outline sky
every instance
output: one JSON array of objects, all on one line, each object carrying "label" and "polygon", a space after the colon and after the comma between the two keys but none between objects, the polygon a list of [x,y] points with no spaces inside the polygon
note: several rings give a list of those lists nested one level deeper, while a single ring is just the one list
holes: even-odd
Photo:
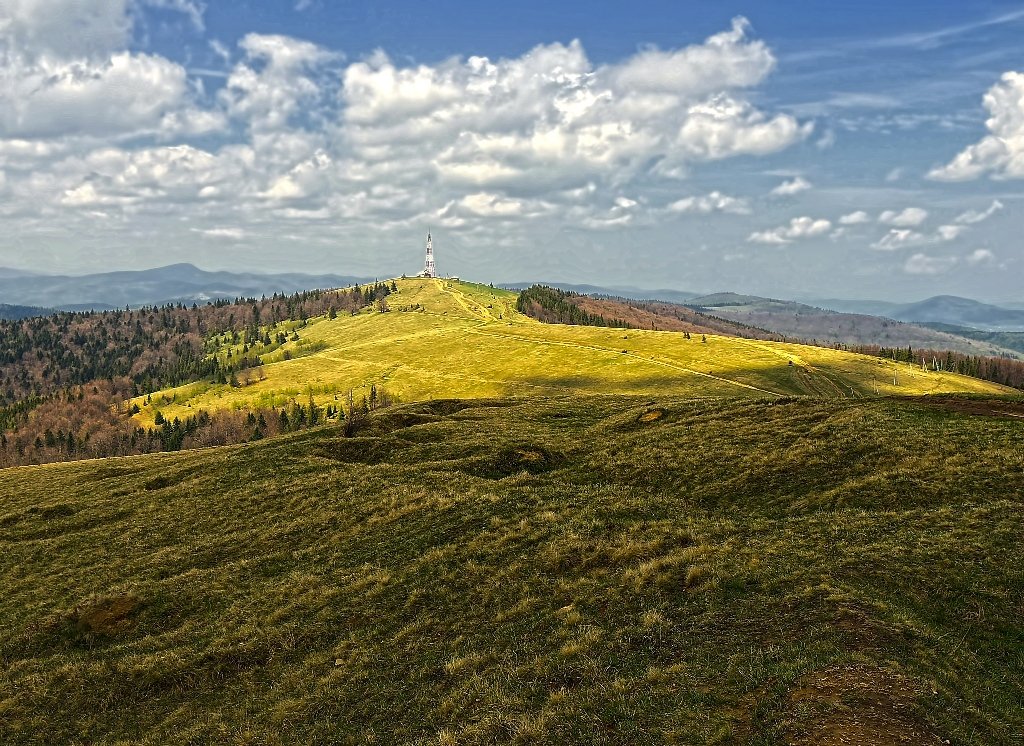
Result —
[{"label": "sky", "polygon": [[426,231],[432,230],[439,271],[485,282],[545,281],[701,292],[733,291],[782,298],[860,298],[912,301],[943,293],[996,302],[1024,302],[1024,2],[758,0],[754,2],[516,2],[301,0],[204,4],[198,0],[0,0],[0,267],[74,274],[191,262],[205,269],[391,276],[420,271]]}]

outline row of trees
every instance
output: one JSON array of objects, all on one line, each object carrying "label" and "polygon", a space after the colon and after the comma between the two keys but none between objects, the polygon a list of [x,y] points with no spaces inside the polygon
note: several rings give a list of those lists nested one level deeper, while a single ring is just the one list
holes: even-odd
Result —
[{"label": "row of trees", "polygon": [[970,355],[944,350],[904,348],[891,348],[876,346],[855,346],[842,348],[865,354],[878,356],[921,366],[926,369],[951,372],[969,376],[1024,390],[1024,361],[1015,360],[1008,358]]}]

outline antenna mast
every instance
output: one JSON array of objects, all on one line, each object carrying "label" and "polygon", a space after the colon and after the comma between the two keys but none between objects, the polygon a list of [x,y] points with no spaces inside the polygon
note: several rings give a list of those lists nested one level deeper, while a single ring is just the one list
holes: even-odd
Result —
[{"label": "antenna mast", "polygon": [[425,266],[423,272],[424,277],[432,278],[436,277],[436,273],[431,234],[428,228],[428,232],[426,242],[426,251]]}]

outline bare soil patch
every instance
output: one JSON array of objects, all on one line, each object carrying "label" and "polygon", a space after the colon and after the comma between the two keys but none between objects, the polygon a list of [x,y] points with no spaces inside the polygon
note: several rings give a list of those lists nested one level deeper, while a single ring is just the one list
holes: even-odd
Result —
[{"label": "bare soil patch", "polygon": [[89,634],[111,636],[127,628],[130,624],[130,618],[141,605],[140,598],[132,593],[118,596],[92,599],[76,607],[72,614],[75,626],[79,631]]},{"label": "bare soil patch", "polygon": [[1024,401],[969,399],[950,397],[942,397],[934,398],[930,397],[919,402],[926,406],[976,416],[999,417],[1019,419],[1024,419]]},{"label": "bare soil patch", "polygon": [[856,665],[832,668],[811,673],[798,682],[790,695],[791,721],[787,741],[792,746],[889,746],[943,744],[943,740],[924,723],[919,714],[918,699],[930,693],[918,683],[906,677],[866,665]]}]

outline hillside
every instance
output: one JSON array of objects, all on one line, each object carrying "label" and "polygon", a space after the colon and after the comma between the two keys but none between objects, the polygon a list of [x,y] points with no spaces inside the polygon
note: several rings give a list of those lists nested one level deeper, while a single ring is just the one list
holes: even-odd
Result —
[{"label": "hillside", "polygon": [[516,312],[516,293],[463,282],[409,279],[397,281],[398,292],[388,297],[386,314],[374,308],[355,314],[311,318],[295,332],[298,337],[264,355],[260,342],[248,347],[242,342],[220,345],[218,355],[237,361],[240,355],[259,356],[263,365],[233,386],[204,381],[137,397],[139,423],[153,423],[158,411],[164,419],[186,418],[201,410],[277,407],[312,396],[319,407],[340,402],[351,389],[358,396],[369,395],[372,387],[384,390],[406,402],[442,398],[556,395],[570,393],[762,397],[801,394],[849,396],[951,392],[1006,392],[1001,386],[945,372],[922,371],[920,367],[831,349],[710,335],[685,338],[682,333],[543,324]]},{"label": "hillside", "polygon": [[954,325],[944,324],[940,322],[926,322],[924,325],[937,330],[985,342],[1020,353],[1024,353],[1024,332],[1004,332],[982,331]]},{"label": "hillside", "polygon": [[789,338],[811,341],[838,343],[851,346],[876,345],[883,347],[912,347],[916,349],[948,350],[968,355],[1021,357],[1019,352],[987,339],[970,337],[944,329],[938,329],[878,316],[833,311],[790,301],[735,295],[728,292],[694,298],[686,303],[717,317],[770,330]]},{"label": "hillside", "polygon": [[0,470],[0,743],[282,743],[491,744],[504,743],[1015,744],[1024,730],[1024,664],[1019,609],[1024,597],[1022,403],[983,399],[751,401],[591,397],[422,403],[375,414],[371,427],[353,439],[333,427],[223,449]]}]

